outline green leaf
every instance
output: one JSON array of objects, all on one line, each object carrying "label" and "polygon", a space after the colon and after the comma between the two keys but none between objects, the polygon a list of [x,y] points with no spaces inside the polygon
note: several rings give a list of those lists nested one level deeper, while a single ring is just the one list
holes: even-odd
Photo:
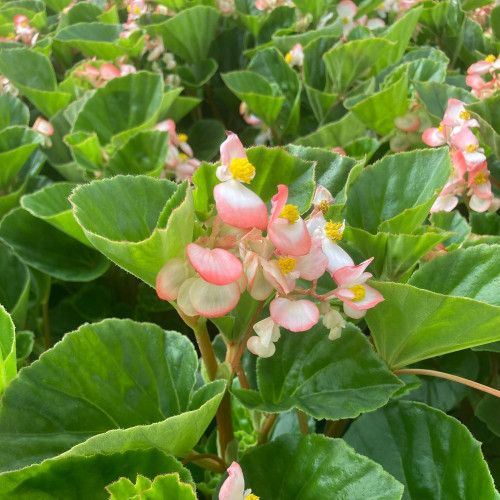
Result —
[{"label": "green leaf", "polygon": [[0,470],[10,470],[34,463],[69,450],[64,456],[82,456],[100,453],[114,453],[155,446],[168,453],[181,455],[187,453],[197,442],[214,416],[225,387],[222,381],[210,384],[193,394],[198,362],[192,343],[184,336],[175,332],[165,332],[156,325],[125,320],[109,319],[100,323],[82,326],[76,331],[65,335],[62,341],[41,356],[38,361],[23,369],[4,394],[0,411]]},{"label": "green leaf", "polygon": [[274,125],[282,107],[285,98],[278,93],[275,87],[273,88],[264,77],[254,72],[248,71],[237,71],[220,75],[227,87],[241,100],[245,102],[256,115],[263,120],[270,126]]},{"label": "green leaf", "polygon": [[491,11],[490,16],[490,20],[492,31],[494,36],[497,41],[500,41],[500,7],[497,6]]},{"label": "green leaf", "polygon": [[2,287],[0,287],[0,302],[11,316],[14,323],[18,329],[22,329],[25,324],[30,285],[29,271],[25,264],[18,259],[6,246],[0,244],[0,274],[2,277]]},{"label": "green leaf", "polygon": [[0,186],[4,186],[13,180],[33,152],[43,141],[43,137],[37,132],[25,126],[13,126],[0,131]]},{"label": "green leaf", "polygon": [[387,156],[378,162],[366,168],[360,175],[349,191],[344,215],[349,225],[363,229],[373,234],[379,229],[386,232],[411,234],[414,229],[424,221],[435,199],[436,191],[446,183],[452,170],[447,147],[437,149],[419,150]]},{"label": "green leaf", "polygon": [[64,142],[70,149],[77,166],[84,170],[93,172],[102,170],[103,160],[101,149],[101,145],[97,136],[96,132],[75,132],[64,137]]},{"label": "green leaf", "polygon": [[472,212],[470,215],[470,221],[472,232],[479,235],[500,235],[500,216],[496,213],[476,213]]},{"label": "green leaf", "polygon": [[164,166],[168,150],[168,133],[157,130],[139,131],[113,153],[108,162],[104,171],[106,176],[111,176],[121,174],[139,175],[143,174],[155,176],[159,175]]},{"label": "green leaf", "polygon": [[297,140],[296,144],[303,146],[317,147],[330,149],[334,147],[342,147],[358,138],[366,136],[366,127],[351,111],[343,117],[337,121],[328,124],[320,128],[314,132]]},{"label": "green leaf", "polygon": [[81,52],[90,56],[97,56],[98,59],[105,59],[113,61],[118,57],[123,56],[126,52],[121,46],[116,43],[119,39],[121,29],[121,25],[98,22],[78,22],[80,23],[69,26],[58,31],[54,37],[54,42],[66,45]]},{"label": "green leaf", "polygon": [[201,87],[210,80],[212,76],[216,73],[218,66],[214,59],[206,59],[195,64],[182,66],[178,66],[177,69],[178,74],[181,79],[182,84],[188,87],[196,88]]},{"label": "green leaf", "polygon": [[498,419],[498,415],[500,410],[500,398],[488,394],[480,401],[476,407],[475,413],[477,417],[485,423],[486,423],[491,432],[500,437],[500,423]]},{"label": "green leaf", "polygon": [[470,233],[471,232],[471,228],[465,219],[456,211],[448,212],[441,211],[431,214],[430,221],[433,226],[449,231],[458,233],[443,241],[443,245],[447,248],[454,247],[464,242]]},{"label": "green leaf", "polygon": [[212,119],[198,120],[193,124],[189,130],[188,137],[188,141],[193,150],[194,157],[202,161],[211,161],[214,157],[218,155],[220,144],[226,139],[225,128],[220,121]]},{"label": "green leaf", "polygon": [[350,427],[345,438],[348,444],[353,446],[355,450],[382,465],[384,469],[405,485],[403,499],[419,499],[437,500],[467,498],[495,499],[496,495],[492,479],[481,452],[480,445],[460,422],[440,411],[419,403],[403,401],[396,401],[375,412],[363,416]]},{"label": "green leaf", "polygon": [[427,110],[437,118],[442,119],[448,105],[448,99],[453,98],[458,99],[466,103],[472,103],[478,100],[468,91],[461,88],[442,83],[432,81],[424,82],[416,81],[414,83],[415,89],[418,94],[419,98],[424,104]]},{"label": "green leaf", "polygon": [[305,90],[310,105],[317,120],[319,124],[323,124],[326,119],[328,114],[338,98],[337,94],[332,94],[321,91],[314,88],[304,83]]},{"label": "green leaf", "polygon": [[248,408],[272,413],[285,412],[295,407],[300,409],[318,419],[327,418],[333,420],[356,417],[363,412],[370,411],[385,404],[388,400],[401,386],[398,379],[389,371],[374,352],[365,336],[352,323],[347,323],[340,339],[332,341],[328,339],[328,331],[321,325],[313,327],[307,334],[286,332],[276,344],[276,354],[271,358],[258,358],[257,369],[259,392],[233,389],[233,394]]},{"label": "green leaf", "polygon": [[0,487],[3,493],[13,500],[29,500],[33,499],[56,500],[64,498],[80,499],[107,500],[109,496],[105,488],[109,483],[120,478],[126,478],[135,479],[138,473],[153,478],[158,475],[168,472],[179,474],[182,481],[191,481],[191,474],[174,458],[154,448],[146,450],[132,450],[120,452],[113,454],[95,454],[84,457],[60,457],[45,461],[41,464],[4,474],[0,478]]},{"label": "green leaf", "polygon": [[15,328],[12,319],[2,305],[0,303],[0,395],[1,397],[11,379],[15,377],[17,373],[16,357]]},{"label": "green leaf", "polygon": [[470,112],[472,117],[477,119],[480,125],[479,132],[484,141],[493,151],[498,158],[500,158],[500,95],[499,95],[482,100],[466,107],[466,109]]},{"label": "green leaf", "polygon": [[303,500],[313,500],[318,498],[360,500],[365,499],[368,491],[370,500],[397,500],[401,498],[402,485],[387,473],[377,464],[356,453],[340,439],[331,439],[321,435],[290,435],[280,436],[276,440],[254,449],[243,456],[240,462],[245,479],[245,487],[251,488],[253,493],[263,500],[286,500],[296,498]]},{"label": "green leaf", "polygon": [[354,81],[374,66],[384,53],[388,53],[397,44],[388,40],[373,38],[351,41],[330,50],[323,55],[323,59],[332,85],[332,89],[334,93],[344,94]]},{"label": "green leaf", "polygon": [[472,247],[456,250],[435,258],[421,267],[418,271],[414,273],[409,282],[413,286],[445,295],[460,297],[466,297],[495,306],[500,306],[500,295],[497,290],[500,282],[500,272],[499,259],[500,245],[479,245]]},{"label": "green leaf", "polygon": [[102,145],[119,140],[123,142],[137,131],[149,127],[155,122],[162,100],[162,94],[163,88],[161,75],[144,72],[140,72],[111,80],[106,86],[98,89],[83,105],[73,126],[73,132],[81,131],[89,133],[95,132]]},{"label": "green leaf", "polygon": [[58,91],[55,74],[51,64],[49,58],[43,54],[27,48],[16,48],[14,49],[0,51],[0,73],[9,79],[15,87],[39,109],[44,114],[50,117],[67,105],[72,95]]},{"label": "green leaf", "polygon": [[395,128],[394,119],[399,116],[404,115],[407,109],[408,79],[407,73],[404,73],[398,81],[392,85],[352,105],[345,104],[367,127],[372,129],[380,135],[385,135],[391,132]]},{"label": "green leaf", "polygon": [[5,94],[0,96],[0,130],[4,128],[16,125],[20,125],[27,126],[29,123],[29,108],[18,99],[14,97],[9,93]]},{"label": "green leaf", "polygon": [[375,342],[378,353],[391,369],[397,369],[424,359],[500,340],[500,311],[498,307],[467,298],[447,296],[421,289],[405,284],[378,282],[371,285],[381,292],[386,300],[367,312],[366,320]]},{"label": "green leaf", "polygon": [[220,14],[218,10],[207,6],[200,5],[188,8],[178,13],[173,17],[159,24],[146,26],[146,29],[153,34],[162,36],[165,46],[170,51],[190,63],[196,63],[206,59],[211,44],[215,37],[217,27]]},{"label": "green leaf", "polygon": [[16,331],[16,358],[18,365],[24,361],[31,353],[33,349],[34,345],[34,333],[30,331],[25,330],[23,331]]},{"label": "green leaf", "polygon": [[59,25],[59,29],[68,27],[68,26],[80,23],[90,23],[98,20],[99,16],[102,14],[102,10],[98,6],[93,3],[79,3],[74,5],[66,12],[61,13]]},{"label": "green leaf", "polygon": [[59,182],[39,190],[32,194],[24,196],[21,201],[21,206],[26,210],[36,217],[44,220],[56,228],[71,236],[86,245],[92,247],[89,242],[83,231],[74,218],[71,205],[68,198],[76,184]]},{"label": "green leaf", "polygon": [[90,281],[102,275],[108,269],[109,261],[97,252],[83,245],[71,237],[56,229],[51,225],[20,208],[17,208],[4,217],[0,224],[0,238],[27,264],[56,278],[68,281]]},{"label": "green leaf", "polygon": [[396,281],[402,277],[416,265],[419,259],[445,239],[447,235],[431,232],[417,235],[401,234],[392,234],[379,232],[375,235],[361,229],[353,227],[346,227],[343,239],[347,244],[349,253],[353,255],[359,254],[361,261],[374,257],[370,268],[376,278],[381,280]]},{"label": "green leaf", "polygon": [[[192,241],[194,220],[192,195],[185,184],[179,186],[167,180],[161,180],[143,176],[118,176],[111,179],[100,180],[81,186],[74,191],[70,199],[74,207],[74,215],[90,242],[101,252],[118,265],[135,275],[150,285],[155,286],[156,276],[165,262],[183,252],[186,245]],[[167,221],[164,212],[172,213]]]}]

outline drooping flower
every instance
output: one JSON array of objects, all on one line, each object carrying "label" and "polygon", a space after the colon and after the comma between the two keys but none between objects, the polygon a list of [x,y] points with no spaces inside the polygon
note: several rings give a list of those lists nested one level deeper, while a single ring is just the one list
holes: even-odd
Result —
[{"label": "drooping flower", "polygon": [[274,354],[276,349],[274,344],[280,337],[280,333],[279,326],[273,320],[271,316],[256,323],[253,328],[257,335],[250,337],[247,343],[248,350],[259,357],[270,357]]},{"label": "drooping flower", "polygon": [[342,330],[346,325],[346,321],[337,309],[333,309],[328,306],[328,311],[324,314],[323,319],[323,324],[329,331],[329,340],[334,340],[340,338]]}]

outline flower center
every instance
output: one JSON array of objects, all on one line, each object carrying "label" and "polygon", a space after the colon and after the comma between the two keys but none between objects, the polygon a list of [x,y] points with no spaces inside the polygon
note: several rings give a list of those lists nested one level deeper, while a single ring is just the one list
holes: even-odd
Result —
[{"label": "flower center", "polygon": [[343,17],[342,20],[343,24],[347,24],[349,21],[350,20],[346,17]]},{"label": "flower center", "polygon": [[187,155],[183,153],[179,153],[179,158],[184,162],[188,161],[187,160]]},{"label": "flower center", "polygon": [[438,128],[439,132],[443,133],[441,132],[443,132],[443,127],[441,124]]},{"label": "flower center", "polygon": [[259,500],[259,497],[255,496],[257,495],[251,494],[244,499],[246,500]]},{"label": "flower center", "polygon": [[298,211],[297,206],[289,204],[288,204],[286,205],[285,205],[282,211],[279,216],[279,218],[284,218],[289,220],[291,224],[293,224],[298,220],[299,216],[300,215]]},{"label": "flower center", "polygon": [[484,174],[484,172],[480,172],[475,176],[473,181],[477,184],[482,184],[486,182],[486,177]]},{"label": "flower center", "polygon": [[488,62],[491,63],[495,62],[496,58],[494,55],[491,54],[489,55],[484,59]]},{"label": "flower center", "polygon": [[343,223],[334,223],[330,221],[326,223],[324,228],[326,236],[331,239],[335,242],[341,240],[343,235],[344,230],[344,226]]},{"label": "flower center", "polygon": [[464,110],[459,113],[459,118],[463,120],[469,120],[470,118],[470,113],[467,111]]},{"label": "flower center", "polygon": [[478,148],[478,145],[470,144],[466,146],[465,150],[467,153],[471,153],[475,152]]},{"label": "flower center", "polygon": [[378,9],[380,10],[384,8],[384,3],[382,3],[378,5]]},{"label": "flower center", "polygon": [[278,264],[283,274],[288,274],[295,269],[295,264],[297,259],[292,258],[288,257],[283,257],[279,259]]},{"label": "flower center", "polygon": [[324,214],[328,211],[329,207],[329,203],[325,200],[322,200],[318,205],[318,209]]},{"label": "flower center", "polygon": [[181,134],[178,134],[178,138],[180,142],[187,142],[188,138],[189,137],[185,134],[183,133],[179,133]]},{"label": "flower center", "polygon": [[247,158],[234,158],[230,164],[229,169],[233,177],[233,178],[245,183],[249,183],[254,178],[255,174],[255,167],[249,162]]},{"label": "flower center", "polygon": [[356,295],[353,299],[349,299],[353,302],[356,302],[364,298],[366,294],[366,291],[363,285],[355,285],[353,286],[348,288]]},{"label": "flower center", "polygon": [[292,60],[292,56],[291,52],[288,52],[285,57],[286,62],[289,64],[290,64]]}]

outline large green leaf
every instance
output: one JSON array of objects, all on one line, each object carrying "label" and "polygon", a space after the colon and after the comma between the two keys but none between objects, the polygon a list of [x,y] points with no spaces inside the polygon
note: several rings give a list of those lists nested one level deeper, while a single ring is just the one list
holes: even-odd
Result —
[{"label": "large green leaf", "polygon": [[16,357],[16,341],[14,323],[9,315],[2,305],[0,303],[0,396],[2,395],[11,379],[15,377],[17,372]]},{"label": "large green leaf", "polygon": [[28,211],[17,208],[4,217],[0,224],[0,238],[13,249],[16,254],[27,264],[56,278],[68,281],[90,281],[102,275],[108,269],[109,261],[96,251],[83,245],[79,242],[46,222],[32,215]]},{"label": "large green leaf", "polygon": [[[247,149],[248,158],[256,170],[256,175],[248,187],[262,198],[267,204],[277,192],[277,185],[282,184],[289,186],[289,195],[287,203],[296,205],[301,214],[310,208],[315,186],[314,179],[314,164],[310,161],[306,161],[292,155],[280,148],[269,148],[262,146]],[[213,187],[220,182],[215,175],[216,168],[212,165],[203,164],[193,176],[193,181],[197,188],[194,193],[196,210],[203,213],[208,213],[210,205],[214,203],[213,194]]]},{"label": "large green leaf", "polygon": [[395,128],[394,119],[399,116],[404,115],[407,109],[408,78],[407,73],[404,73],[399,80],[392,85],[360,101],[351,106],[346,102],[346,106],[369,128],[381,135],[386,135]]},{"label": "large green leaf", "polygon": [[500,95],[499,95],[485,99],[466,107],[471,112],[471,116],[477,119],[480,125],[479,132],[484,141],[493,151],[498,158],[500,158]]},{"label": "large green leaf", "polygon": [[64,456],[82,456],[100,453],[116,453],[130,449],[158,447],[169,453],[178,454],[187,453],[197,442],[214,416],[225,386],[222,381],[204,387],[197,393],[193,393],[198,361],[192,344],[186,337],[174,332],[165,332],[156,325],[125,320],[108,319],[100,323],[82,326],[79,330],[68,334],[52,349],[44,353],[39,360],[21,371],[3,396],[0,414],[0,470],[12,470],[70,450]]},{"label": "large green leaf", "polygon": [[155,448],[151,448],[147,450],[132,450],[120,452],[113,454],[95,454],[83,457],[59,457],[19,470],[0,475],[0,486],[3,495],[13,500],[61,500],[65,499],[80,500],[107,500],[109,496],[105,488],[111,482],[120,478],[126,478],[134,480],[138,474],[153,478],[158,475],[168,473],[175,473],[184,481],[191,481],[191,475],[176,459]]},{"label": "large green leaf", "polygon": [[332,341],[328,339],[328,332],[321,324],[304,333],[285,332],[276,344],[276,354],[271,358],[259,358],[257,362],[257,371],[259,392],[247,390],[232,390],[238,399],[249,408],[269,412],[285,412],[296,407],[317,418],[339,419],[355,417],[363,412],[370,411],[385,404],[388,400],[400,387],[398,379],[387,368],[374,352],[368,341],[358,328],[348,322],[340,339]]},{"label": "large green leaf", "polygon": [[43,138],[40,134],[29,128],[24,126],[13,126],[0,131],[0,186],[4,186],[10,182],[16,176],[35,149],[43,142]]},{"label": "large green leaf", "polygon": [[323,58],[332,86],[332,92],[337,93],[344,94],[354,81],[373,67],[382,56],[396,46],[395,42],[377,38],[369,38],[365,39],[351,41],[334,48],[324,54]]},{"label": "large green leaf", "polygon": [[495,306],[500,306],[500,296],[499,292],[500,278],[500,245],[477,245],[477,246],[456,250],[435,258],[420,268],[411,278],[408,283],[419,288],[450,296],[461,297],[466,297]]},{"label": "large green leaf", "polygon": [[481,345],[500,340],[500,308],[468,298],[448,296],[414,287],[406,284],[390,283],[372,283],[373,286],[381,292],[386,300],[367,312],[366,320],[371,331],[378,352],[391,369],[396,369],[421,360],[475,346]]},{"label": "large green leaf", "polygon": [[50,117],[67,105],[72,95],[58,91],[55,74],[48,57],[41,53],[28,48],[16,48],[14,49],[0,51],[0,73],[9,79],[41,112]]},{"label": "large green leaf", "polygon": [[152,33],[161,35],[168,50],[191,63],[196,63],[202,60],[206,59],[211,44],[215,37],[218,22],[220,14],[219,11],[211,7],[199,5],[184,10],[178,13],[173,17],[160,24],[146,26],[146,29]]},{"label": "large green leaf", "polygon": [[480,444],[460,422],[440,411],[417,402],[396,401],[375,412],[363,416],[350,427],[345,437],[346,441],[358,452],[382,465],[384,469],[405,485],[404,499],[448,500],[475,498],[487,500],[493,500],[497,498],[492,479],[481,452]]},{"label": "large green leaf", "polygon": [[111,179],[100,180],[81,186],[74,191],[70,199],[74,207],[75,218],[82,227],[89,241],[100,251],[115,263],[138,277],[150,285],[154,287],[157,274],[166,261],[181,253],[192,238],[194,219],[192,195],[186,184],[179,186],[169,181],[142,176],[118,176]]},{"label": "large green leaf", "polygon": [[417,235],[399,234],[394,234],[379,232],[375,235],[361,229],[348,226],[345,231],[343,240],[347,242],[349,249],[349,253],[354,256],[359,253],[360,261],[375,257],[371,265],[371,270],[376,278],[383,280],[389,280],[396,281],[403,276],[429,251],[446,238],[447,234],[429,232]]},{"label": "large green leaf", "polygon": [[85,102],[74,123],[73,132],[81,131],[89,133],[95,132],[102,146],[111,141],[114,135],[121,134],[113,139],[123,141],[137,131],[153,124],[160,108],[163,88],[161,75],[144,72],[140,72],[111,80],[106,86],[99,89]]},{"label": "large green leaf", "polygon": [[[335,500],[347,499],[352,500],[364,500],[368,497],[372,500],[400,500],[403,489],[402,485],[386,472],[379,465],[356,453],[340,439],[332,439],[317,435],[290,435],[280,436],[276,440],[254,449],[244,455],[240,461],[245,479],[245,485],[262,500],[314,500],[320,498]],[[217,499],[216,493],[212,499]]]},{"label": "large green leaf", "polygon": [[39,190],[32,194],[24,196],[21,201],[22,207],[36,217],[44,220],[58,229],[71,236],[86,245],[92,247],[89,242],[83,231],[75,219],[72,212],[72,208],[68,198],[76,184],[62,182],[58,182]]},{"label": "large green leaf", "polygon": [[0,288],[0,304],[3,305],[10,314],[14,323],[18,329],[23,329],[25,324],[30,284],[29,272],[27,266],[22,262],[4,245],[0,245],[0,276],[2,276],[2,285]]},{"label": "large green leaf", "polygon": [[456,211],[448,212],[440,211],[432,213],[429,219],[432,225],[438,228],[457,233],[443,241],[443,245],[447,248],[452,246],[455,247],[464,242],[467,237],[471,232],[471,228],[465,219]]},{"label": "large green leaf", "polygon": [[276,87],[272,87],[270,83],[263,76],[251,71],[235,71],[221,75],[224,82],[231,91],[240,99],[246,103],[255,114],[269,125],[273,126],[279,114],[285,98],[279,92]]},{"label": "large green leaf", "polygon": [[345,211],[345,217],[349,224],[375,234],[378,229],[389,232],[401,232],[409,234],[424,221],[435,198],[436,191],[446,183],[451,172],[451,164],[447,147],[438,149],[418,150],[410,152],[391,155],[368,167],[363,171],[349,191]]},{"label": "large green leaf", "polygon": [[9,92],[0,96],[0,130],[7,127],[17,125],[22,125],[27,126],[29,122],[29,110],[27,106],[18,99],[12,96]]}]

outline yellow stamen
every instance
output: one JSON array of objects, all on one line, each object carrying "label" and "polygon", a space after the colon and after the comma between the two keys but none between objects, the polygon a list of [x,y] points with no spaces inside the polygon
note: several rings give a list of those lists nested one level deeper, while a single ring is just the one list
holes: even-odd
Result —
[{"label": "yellow stamen", "polygon": [[326,221],[325,228],[324,226],[326,236],[331,239],[335,242],[341,240],[343,235],[343,224],[341,223],[334,223],[331,221],[327,222]]},{"label": "yellow stamen", "polygon": [[185,134],[183,133],[179,133],[181,134],[178,134],[178,138],[180,142],[187,142],[188,138],[189,137]]},{"label": "yellow stamen", "polygon": [[127,9],[126,9],[129,14],[131,11],[131,6],[129,5],[127,5]]},{"label": "yellow stamen", "polygon": [[469,112],[464,110],[465,111],[461,111],[459,115],[459,118],[463,120],[469,120],[470,118],[470,114]]},{"label": "yellow stamen", "polygon": [[488,63],[492,63],[495,62],[496,58],[494,55],[491,54],[489,55],[485,58],[485,61],[490,62]]},{"label": "yellow stamen", "polygon": [[141,12],[139,7],[135,7],[134,10],[134,14],[138,15],[140,12]]},{"label": "yellow stamen", "polygon": [[288,274],[295,269],[295,264],[297,259],[292,258],[288,257],[283,257],[279,259],[278,264],[283,274]]},{"label": "yellow stamen", "polygon": [[441,124],[438,128],[439,132],[443,133],[441,132],[443,132],[443,127]]},{"label": "yellow stamen", "polygon": [[290,204],[286,204],[279,216],[279,218],[285,218],[289,220],[291,224],[294,224],[298,219],[300,215],[297,209],[297,206],[292,205]]},{"label": "yellow stamen", "polygon": [[247,158],[234,158],[230,164],[229,169],[233,177],[233,178],[245,183],[249,183],[255,175],[255,167],[249,162]]},{"label": "yellow stamen", "polygon": [[324,214],[328,211],[329,207],[329,203],[325,200],[322,200],[318,205],[318,209]]},{"label": "yellow stamen", "polygon": [[343,17],[342,20],[343,24],[347,24],[349,21],[350,20],[346,17]]},{"label": "yellow stamen", "polygon": [[479,172],[474,178],[474,183],[479,184],[477,185],[482,184],[486,182],[486,175],[485,177],[484,172]]},{"label": "yellow stamen", "polygon": [[251,494],[248,496],[247,496],[245,500],[259,500],[260,497],[255,496],[257,495]]},{"label": "yellow stamen", "polygon": [[179,158],[184,162],[188,161],[187,160],[187,155],[183,153],[179,153]]},{"label": "yellow stamen", "polygon": [[363,285],[355,285],[353,286],[348,288],[356,295],[353,299],[349,299],[353,302],[356,302],[364,298],[366,294],[366,291]]},{"label": "yellow stamen", "polygon": [[378,9],[380,10],[384,8],[384,3],[382,3],[378,5]]},{"label": "yellow stamen", "polygon": [[7,37],[11,40],[13,40],[15,38],[15,34],[13,33],[9,33]]},{"label": "yellow stamen", "polygon": [[292,56],[291,52],[290,52],[286,54],[285,59],[288,64],[290,64],[292,60]]},{"label": "yellow stamen", "polygon": [[479,147],[478,145],[470,144],[466,146],[465,150],[467,153],[471,153],[475,152],[478,148]]}]

